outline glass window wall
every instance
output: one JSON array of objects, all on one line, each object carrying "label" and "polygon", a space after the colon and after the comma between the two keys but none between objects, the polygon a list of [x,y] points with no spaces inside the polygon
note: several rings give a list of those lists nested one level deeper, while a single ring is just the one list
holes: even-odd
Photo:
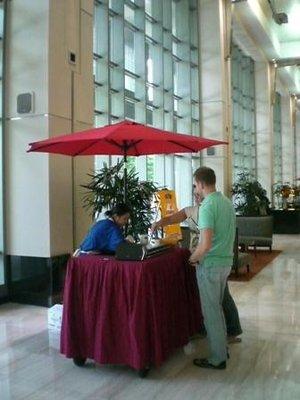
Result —
[{"label": "glass window wall", "polygon": [[232,118],[233,140],[233,181],[235,181],[240,172],[249,172],[254,178],[256,175],[256,135],[255,112],[255,89],[254,66],[254,61],[243,53],[236,44],[233,44],[232,51],[231,73],[232,77]]},{"label": "glass window wall", "polygon": [[[95,2],[94,39],[95,120],[95,126],[101,126],[120,121],[126,118],[166,130],[199,136],[199,93],[197,0],[166,0],[162,1],[152,0],[103,0]],[[129,167],[137,171],[141,179],[153,180],[161,186],[176,190],[178,201],[180,207],[192,204],[192,167],[200,165],[200,155],[179,155],[157,156],[128,157]],[[97,157],[96,167],[100,168],[104,161],[111,163],[115,163],[118,157]]]}]

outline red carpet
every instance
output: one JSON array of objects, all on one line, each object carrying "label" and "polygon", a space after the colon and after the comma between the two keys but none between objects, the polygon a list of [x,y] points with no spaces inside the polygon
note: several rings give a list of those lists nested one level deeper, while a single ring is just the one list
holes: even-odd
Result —
[{"label": "red carpet", "polygon": [[255,255],[253,251],[250,250],[249,252],[252,256],[252,263],[250,267],[250,271],[248,274],[246,267],[240,268],[238,276],[234,272],[229,276],[229,280],[234,281],[245,281],[243,282],[249,281],[282,252],[278,250],[272,250],[272,252],[265,250],[257,250]]}]

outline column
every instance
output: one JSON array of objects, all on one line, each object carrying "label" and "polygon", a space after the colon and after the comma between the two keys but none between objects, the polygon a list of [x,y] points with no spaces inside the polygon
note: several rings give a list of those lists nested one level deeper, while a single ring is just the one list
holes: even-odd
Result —
[{"label": "column", "polygon": [[272,170],[273,136],[272,134],[273,130],[273,122],[271,104],[270,79],[270,72],[268,64],[265,62],[255,62],[255,80],[256,88],[260,88],[256,92],[256,118],[257,140],[257,178],[260,183],[267,192],[268,197],[271,201],[272,195]]},{"label": "column", "polygon": [[294,130],[292,125],[291,104],[291,99],[289,93],[284,93],[281,98],[281,110],[282,132],[282,171],[283,175],[282,177],[283,183],[288,182],[293,185],[294,175],[294,161],[293,157],[294,137]]},{"label": "column", "polygon": [[[93,94],[92,55],[93,0],[16,0],[9,3],[8,20],[8,39],[6,89],[6,115],[7,121],[5,134],[6,206],[6,224],[7,250],[11,280],[11,298],[15,300],[44,305],[51,305],[55,300],[56,291],[60,292],[61,278],[61,267],[65,265],[67,257],[82,238],[91,221],[82,207],[80,185],[86,182],[86,174],[93,169],[93,157],[82,158],[74,160],[67,156],[38,153],[25,153],[29,143],[62,134],[91,127],[93,123]],[[17,97],[21,93],[31,93],[33,98],[33,110],[26,114],[19,114],[16,107]]]},{"label": "column", "polygon": [[295,178],[298,185],[300,185],[300,103],[298,100],[298,106],[296,109],[296,115],[295,122],[296,120],[295,129],[295,145],[296,149],[295,153],[296,157],[296,166],[295,171],[296,169],[296,174]]},{"label": "column", "polygon": [[[226,35],[225,1],[213,0],[199,0],[199,20],[200,74],[201,128],[201,136],[219,140],[229,140],[230,102],[230,73],[229,62],[225,61]],[[213,168],[216,172],[218,189],[229,195],[231,186],[231,158],[230,154],[231,150],[231,146],[216,146],[213,151],[213,155],[211,150],[204,150],[202,153],[202,165]]]}]

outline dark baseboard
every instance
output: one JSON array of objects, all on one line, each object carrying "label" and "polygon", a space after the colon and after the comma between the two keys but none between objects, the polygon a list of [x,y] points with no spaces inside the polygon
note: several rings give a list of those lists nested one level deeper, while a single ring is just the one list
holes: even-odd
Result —
[{"label": "dark baseboard", "polygon": [[0,305],[5,303],[9,302],[9,297],[8,296],[0,298]]},{"label": "dark baseboard", "polygon": [[67,263],[70,254],[65,254],[48,258],[38,257],[14,256],[7,256],[8,283],[9,301],[25,304],[37,305],[41,306],[50,307],[55,304],[62,302],[62,295]]}]

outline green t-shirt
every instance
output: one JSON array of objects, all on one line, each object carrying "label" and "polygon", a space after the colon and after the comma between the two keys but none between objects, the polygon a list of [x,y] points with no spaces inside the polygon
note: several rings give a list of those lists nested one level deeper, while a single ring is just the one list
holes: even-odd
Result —
[{"label": "green t-shirt", "polygon": [[204,267],[227,267],[232,265],[233,259],[233,248],[236,225],[236,220],[235,211],[232,202],[220,192],[214,192],[206,196],[201,205],[199,211],[199,218],[198,223],[200,230],[207,228],[213,229],[212,247],[202,260],[201,263]]}]

